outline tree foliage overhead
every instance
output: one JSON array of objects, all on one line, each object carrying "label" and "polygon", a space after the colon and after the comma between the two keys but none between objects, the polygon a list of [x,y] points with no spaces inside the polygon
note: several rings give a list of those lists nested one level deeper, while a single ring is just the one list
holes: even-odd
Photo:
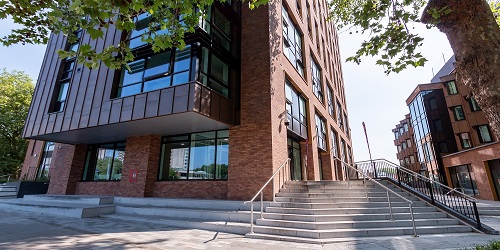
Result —
[{"label": "tree foliage overhead", "polygon": [[16,71],[9,72],[4,69],[0,71],[0,175],[9,174],[16,175],[22,165],[27,145],[27,140],[21,138],[25,119],[27,115],[34,88],[31,78],[26,74],[22,72]]},{"label": "tree foliage overhead", "polygon": [[[206,10],[215,0],[184,0],[162,1],[136,0],[112,0],[108,1],[96,0],[56,0],[52,1],[42,0],[33,1],[21,0],[0,0],[0,19],[12,18],[16,24],[21,24],[21,28],[15,29],[7,36],[0,38],[0,42],[7,46],[13,44],[22,43],[43,44],[47,43],[50,32],[67,34],[69,43],[75,42],[77,38],[74,32],[80,28],[86,31],[93,40],[104,38],[105,30],[112,26],[118,30],[128,33],[136,29],[135,18],[142,13],[150,13],[151,19],[149,26],[149,32],[144,34],[142,40],[152,44],[153,51],[157,52],[164,49],[175,47],[184,47],[184,37],[186,33],[193,32],[204,14],[202,10]],[[97,68],[100,62],[111,68],[118,68],[133,60],[133,55],[127,45],[128,40],[123,40],[116,46],[111,46],[98,50],[85,43],[77,52],[58,51],[62,57],[77,57],[78,61],[90,68]],[[266,2],[262,0],[249,0],[249,7],[253,8]]]}]

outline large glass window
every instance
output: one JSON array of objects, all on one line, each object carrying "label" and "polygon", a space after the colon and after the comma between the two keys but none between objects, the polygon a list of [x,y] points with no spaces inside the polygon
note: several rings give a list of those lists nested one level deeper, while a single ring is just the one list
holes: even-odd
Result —
[{"label": "large glass window", "polygon": [[477,127],[477,131],[479,138],[479,139],[481,143],[485,143],[492,142],[492,139],[489,127],[488,125],[481,125]]},{"label": "large glass window", "polygon": [[54,142],[45,142],[43,154],[42,155],[40,164],[38,170],[36,180],[41,181],[48,181],[50,178],[50,174],[49,176],[51,161],[52,155],[54,150],[55,144]]},{"label": "large glass window", "polygon": [[457,87],[455,81],[450,81],[445,83],[449,94],[452,95],[457,94],[458,92]]},{"label": "large glass window", "polygon": [[83,181],[112,181],[121,180],[122,171],[124,158],[125,154],[125,142],[121,142],[117,143],[113,143],[94,145],[89,146],[88,150],[85,164],[83,177]]},{"label": "large glass window", "polygon": [[455,120],[464,120],[465,118],[465,117],[462,106],[453,106],[455,107],[451,107],[451,109],[454,115]]},{"label": "large glass window", "polygon": [[463,149],[471,148],[472,146],[472,144],[470,138],[470,134],[468,133],[461,133],[458,135],[461,143],[461,145]]},{"label": "large glass window", "polygon": [[312,83],[313,91],[317,98],[322,102],[323,102],[323,89],[321,79],[321,71],[319,67],[313,58],[311,56],[311,69]]},{"label": "large glass window", "polygon": [[293,131],[305,138],[307,137],[307,116],[305,100],[291,85],[291,84],[287,79],[285,84],[286,104],[286,108],[289,122],[291,123],[287,128]]},{"label": "large glass window", "polygon": [[142,35],[148,33],[149,31],[149,24],[151,20],[149,13],[143,13],[139,15],[135,18],[136,28],[130,32],[129,39],[129,47],[132,49],[138,48],[146,45],[147,43],[142,41]]},{"label": "large glass window", "polygon": [[476,184],[474,172],[471,171],[469,165],[460,165],[462,166],[458,166],[449,168],[452,181],[453,187],[458,189],[464,193],[470,195],[478,195],[479,193]]},{"label": "large glass window", "polygon": [[231,23],[229,19],[218,9],[212,6],[207,10],[205,19],[199,26],[206,31],[212,38],[215,42],[219,44],[224,48],[229,51],[231,50]]},{"label": "large glass window", "polygon": [[302,58],[302,34],[299,30],[297,26],[293,23],[285,7],[282,8],[283,28],[283,49],[285,56],[289,59],[292,64],[297,70],[302,77],[304,73]]},{"label": "large glass window", "polygon": [[142,92],[146,92],[177,85],[189,82],[191,55],[191,47],[188,45],[182,50],[177,49],[172,57],[172,51],[168,51],[140,58],[132,62],[128,63],[129,71],[124,65],[121,71],[120,81],[118,86],[117,97],[123,97],[137,94]]},{"label": "large glass window", "polygon": [[331,126],[331,152],[332,152],[334,157],[337,158],[338,158],[338,153],[337,138],[337,134]]},{"label": "large glass window", "polygon": [[208,49],[204,47],[202,49],[202,57],[200,61],[200,81],[206,86],[214,90],[225,97],[229,97],[229,92],[228,88],[230,80],[230,69],[229,64],[222,60]]},{"label": "large glass window", "polygon": [[323,150],[326,150],[326,127],[324,119],[317,114],[315,116],[316,128],[316,132],[318,147],[319,148]]},{"label": "large glass window", "polygon": [[211,179],[228,179],[229,141],[229,134],[228,130],[223,130],[219,131],[213,131],[180,136],[166,137],[163,139],[158,180],[176,180],[181,179],[188,180]]}]

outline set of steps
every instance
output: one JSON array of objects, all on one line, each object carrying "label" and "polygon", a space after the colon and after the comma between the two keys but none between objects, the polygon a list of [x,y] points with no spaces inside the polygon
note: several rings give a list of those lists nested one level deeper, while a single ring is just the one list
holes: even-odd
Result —
[{"label": "set of steps", "polygon": [[2,183],[4,184],[0,184],[0,199],[5,199],[16,198],[17,196],[17,187],[15,186],[9,186],[5,184],[7,183]]},{"label": "set of steps", "polygon": [[[315,243],[323,243],[336,242],[343,239],[365,237],[414,235],[408,203],[402,199],[391,194],[391,202],[394,220],[391,220],[387,196],[387,191],[379,186],[368,182],[368,202],[366,196],[365,187],[362,181],[351,181],[351,188],[348,187],[346,182],[321,181],[288,181],[276,196],[276,203],[272,203],[266,208],[262,219],[257,219],[253,234],[249,233],[248,237],[256,238]],[[472,232],[473,228],[461,224],[457,219],[452,218],[396,187],[390,188],[413,202],[413,210],[418,234],[434,234]],[[386,187],[391,185],[385,182]]]},{"label": "set of steps", "polygon": [[96,217],[115,212],[115,207],[113,204],[113,197],[86,196],[78,195],[26,195],[21,199],[5,199],[0,202],[0,208],[25,211],[40,214],[46,214],[78,218],[83,218]]},{"label": "set of steps", "polygon": [[500,201],[493,201],[479,200],[481,201],[477,202],[477,206],[478,212],[480,216],[500,216]]},{"label": "set of steps", "polygon": [[[114,214],[105,215],[117,220],[131,221],[135,221],[139,223],[150,223],[178,227],[193,228],[221,232],[240,234],[247,234],[250,230],[250,204],[245,204],[240,201],[214,200],[188,199],[145,198],[115,197],[114,202],[116,209]],[[253,208],[260,211],[260,203],[255,203]],[[270,202],[264,202],[265,206],[269,206]]]}]

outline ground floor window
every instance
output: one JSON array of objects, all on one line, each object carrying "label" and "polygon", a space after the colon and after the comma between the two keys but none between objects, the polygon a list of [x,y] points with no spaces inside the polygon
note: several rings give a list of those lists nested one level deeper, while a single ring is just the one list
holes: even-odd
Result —
[{"label": "ground floor window", "polygon": [[474,172],[471,171],[471,168],[469,164],[465,164],[467,165],[462,165],[449,168],[451,178],[453,187],[458,189],[466,194],[471,195],[478,195],[479,193],[476,184]]},{"label": "ground floor window", "polygon": [[124,158],[125,154],[125,142],[120,142],[116,143],[112,143],[93,145],[89,146],[88,149],[85,164],[83,177],[83,181],[112,181],[121,180],[122,171]]},{"label": "ground floor window", "polygon": [[53,142],[46,142],[44,146],[44,149],[40,164],[37,173],[36,180],[41,181],[48,181],[50,177],[49,173],[51,162],[52,155],[54,150],[55,143]]},{"label": "ground floor window", "polygon": [[167,137],[163,138],[159,171],[158,180],[175,180],[182,179],[186,180],[213,179],[228,179],[229,139],[229,130],[222,130],[220,131],[214,131]]}]

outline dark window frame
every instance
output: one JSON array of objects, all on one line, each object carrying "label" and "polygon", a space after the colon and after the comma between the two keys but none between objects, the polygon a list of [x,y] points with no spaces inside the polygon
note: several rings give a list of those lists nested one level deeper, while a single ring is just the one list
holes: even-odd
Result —
[{"label": "dark window frame", "polygon": [[[87,146],[87,151],[84,166],[84,172],[83,170],[81,181],[86,182],[119,182],[123,176],[120,176],[120,179],[112,180],[112,176],[115,165],[115,156],[118,150],[119,152],[122,147],[124,152],[126,152],[126,141],[118,141],[114,142],[95,144]],[[113,153],[111,166],[108,173],[107,179],[103,180],[95,180],[95,172],[97,168],[97,165],[99,150],[103,145],[113,145],[112,149]],[[91,176],[88,171],[93,171]],[[123,168],[124,161],[122,163],[122,172]],[[91,154],[95,154],[93,159]]]},{"label": "dark window frame", "polygon": [[[304,44],[303,41],[303,34],[301,31],[292,19],[290,14],[288,13],[288,9],[284,4],[282,7],[282,17],[283,31],[282,35],[283,39],[283,52],[285,56],[291,63],[300,75],[304,78],[304,65],[303,54],[304,56],[303,49]],[[292,54],[294,55],[295,61],[292,60],[286,52],[285,49],[289,49]],[[284,27],[289,27],[294,34],[289,34],[289,29]],[[289,39],[292,35],[295,39]]]},{"label": "dark window frame", "polygon": [[[464,120],[466,119],[464,110],[462,105],[456,105],[458,106],[454,106],[450,107],[451,110],[454,116],[455,120],[455,121],[459,121]],[[459,117],[457,113],[459,109],[462,117]]]},{"label": "dark window frame", "polygon": [[[489,143],[494,141],[493,138],[490,127],[488,124],[482,124],[484,125],[480,125],[476,126],[476,130],[480,143]],[[490,139],[489,140],[485,140],[481,134],[480,128],[482,127],[486,127],[486,130]]]},{"label": "dark window frame", "polygon": [[[445,85],[447,89],[449,95],[453,95],[458,94],[458,88],[455,81],[453,80],[451,81],[449,81],[445,82]],[[449,87],[452,85],[454,87]]]},{"label": "dark window frame", "polygon": [[[473,147],[472,141],[470,135],[470,133],[466,132],[457,134],[458,135],[461,146],[464,149],[468,149]],[[469,146],[466,147],[465,142],[466,141],[468,141]],[[464,138],[465,134],[467,138]]]}]

